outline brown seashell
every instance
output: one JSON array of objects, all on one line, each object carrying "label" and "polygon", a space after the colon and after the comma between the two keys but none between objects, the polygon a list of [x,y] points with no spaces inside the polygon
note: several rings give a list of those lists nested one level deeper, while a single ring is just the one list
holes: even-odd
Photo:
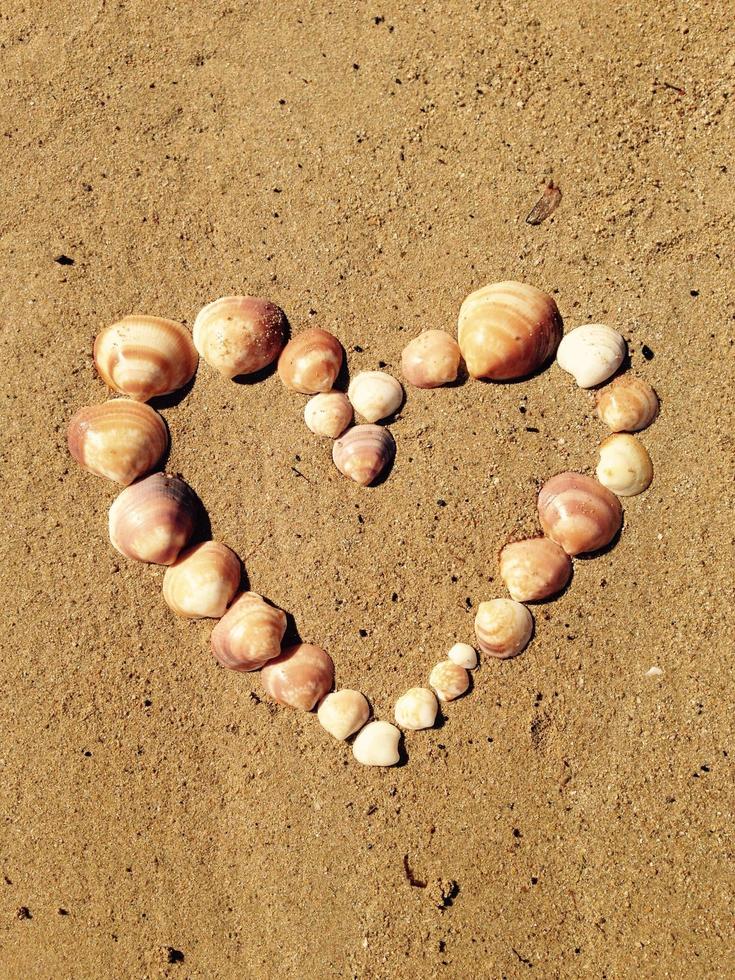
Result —
[{"label": "brown seashell", "polygon": [[179,477],[156,473],[130,485],[122,491],[111,505],[109,513],[109,534],[112,545],[123,555],[134,560],[170,566],[190,539],[200,512],[198,499],[186,482]]},{"label": "brown seashell", "polygon": [[299,643],[286,649],[278,658],[269,662],[262,671],[262,683],[267,694],[281,704],[309,711],[328,693],[334,683],[334,666],[332,660],[324,650],[317,646],[304,643]]},{"label": "brown seashell", "polygon": [[109,387],[137,401],[146,401],[154,397],[168,394],[181,388],[191,380],[197,368],[198,356],[190,335],[184,326],[177,322],[154,316],[130,315],[102,330],[96,337],[94,345],[94,362],[99,374]]},{"label": "brown seashell", "polygon": [[86,470],[126,486],[155,467],[168,448],[168,430],[162,417],[147,404],[127,399],[115,399],[102,404],[84,407],[75,413],[68,425],[68,448],[73,458]]},{"label": "brown seashell", "polygon": [[282,641],[287,625],[286,615],[282,610],[269,604],[258,593],[246,592],[239,595],[222,618],[215,626],[211,635],[211,646],[214,656],[223,667],[239,671],[250,671],[258,669],[280,655]]},{"label": "brown seashell", "polygon": [[347,431],[340,439],[336,440],[333,446],[333,460],[339,472],[365,487],[375,481],[390,463],[395,455],[395,442],[389,431],[383,427],[372,424],[356,425]]},{"label": "brown seashell", "polygon": [[309,394],[331,391],[343,364],[343,349],[336,337],[324,330],[313,328],[298,334],[291,339],[279,357],[278,366],[278,373],[285,386],[291,390],[302,393]]},{"label": "brown seashell", "polygon": [[353,420],[353,407],[346,395],[338,391],[331,391],[317,394],[308,401],[304,410],[304,417],[306,425],[314,434],[334,439],[341,435]]},{"label": "brown seashell", "polygon": [[609,490],[592,477],[572,472],[564,472],[548,480],[541,489],[537,504],[541,525],[546,535],[559,544],[570,556],[595,551],[603,548],[611,542],[622,526],[622,508],[616,496]]},{"label": "brown seashell", "polygon": [[654,389],[643,379],[630,375],[623,375],[604,388],[598,393],[596,403],[598,415],[612,432],[637,432],[646,428],[656,419],[659,409],[659,399]]},{"label": "brown seashell", "polygon": [[500,574],[512,598],[519,602],[530,602],[543,600],[560,593],[569,582],[572,572],[572,562],[561,546],[548,538],[536,537],[511,543],[505,546],[500,553]]},{"label": "brown seashell", "polygon": [[511,658],[522,652],[528,644],[533,634],[533,618],[529,610],[522,604],[511,599],[500,598],[480,603],[475,619],[475,634],[481,653],[501,659]]},{"label": "brown seashell", "polygon": [[471,377],[498,380],[507,380],[527,376],[542,366],[556,351],[562,336],[562,320],[554,300],[550,295],[532,286],[515,282],[503,282],[485,286],[469,295],[462,304],[459,315],[458,332],[459,345]]},{"label": "brown seashell", "polygon": [[430,389],[454,382],[458,374],[461,357],[460,349],[454,338],[444,331],[432,329],[423,332],[407,344],[402,354],[401,370],[408,383],[419,388]]},{"label": "brown seashell", "polygon": [[216,300],[206,305],[196,317],[193,328],[193,342],[200,354],[209,365],[226,378],[232,378],[257,372],[265,368],[276,360],[284,346],[287,328],[287,319],[282,309],[267,300],[251,296],[228,296]]},{"label": "brown seashell", "polygon": [[650,486],[653,478],[653,465],[646,448],[633,435],[616,433],[604,440],[599,447],[599,462],[595,472],[601,484],[618,496],[626,497],[640,494]]},{"label": "brown seashell", "polygon": [[218,542],[206,541],[183,551],[173,565],[167,568],[163,581],[163,596],[170,608],[178,615],[188,618],[218,618],[224,615],[226,609],[239,587],[241,576],[241,564],[239,558],[230,548]]}]

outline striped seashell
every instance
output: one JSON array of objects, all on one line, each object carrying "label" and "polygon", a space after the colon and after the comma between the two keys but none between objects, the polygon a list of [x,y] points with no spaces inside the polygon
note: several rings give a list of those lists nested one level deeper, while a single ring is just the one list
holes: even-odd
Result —
[{"label": "striped seashell", "polygon": [[375,481],[391,462],[395,454],[395,442],[389,431],[381,426],[364,424],[355,426],[347,431],[340,439],[336,440],[333,446],[333,461],[340,472],[362,486],[366,486]]},{"label": "striped seashell", "polygon": [[401,736],[400,730],[386,721],[373,721],[366,725],[358,734],[353,744],[353,754],[356,760],[363,765],[370,766],[390,767],[397,764],[400,760],[400,753],[399,748]]},{"label": "striped seashell", "polygon": [[557,362],[562,369],[572,375],[579,387],[590,388],[602,383],[612,376],[622,364],[626,351],[626,344],[624,339],[618,332],[603,324],[590,324],[575,328],[563,337],[557,352]]},{"label": "striped seashell", "polygon": [[543,600],[560,593],[567,586],[572,574],[572,564],[569,557],[561,546],[548,538],[537,537],[511,543],[505,546],[500,553],[500,574],[512,598],[519,602],[530,602]]},{"label": "striped seashell", "polygon": [[458,698],[468,690],[470,682],[469,674],[466,669],[451,660],[447,659],[435,665],[429,676],[429,685],[434,690],[441,701],[446,702]]},{"label": "striped seashell", "polygon": [[622,508],[616,496],[594,478],[574,472],[565,472],[553,477],[544,484],[539,494],[537,504],[540,521],[545,534],[560,545],[570,556],[597,551],[610,543],[622,526]]},{"label": "striped seashell", "polygon": [[320,703],[317,713],[318,721],[326,731],[338,740],[345,740],[365,725],[370,715],[370,707],[366,698],[359,691],[348,689],[343,689],[326,695]]},{"label": "striped seashell", "polygon": [[499,598],[480,603],[475,619],[475,634],[481,653],[500,659],[507,659],[518,655],[526,648],[533,634],[533,617],[525,606],[514,600],[503,598]]},{"label": "striped seashell", "polygon": [[266,664],[262,672],[262,683],[267,694],[281,704],[310,712],[314,707],[330,690],[334,681],[334,666],[332,660],[324,650],[317,646],[304,643],[300,643],[285,649],[280,656]]},{"label": "striped seashell", "polygon": [[155,467],[167,450],[169,438],[165,421],[154,409],[143,403],[127,399],[115,399],[102,404],[81,408],[70,420],[67,433],[69,453],[85,470],[126,486]]},{"label": "striped seashell", "polygon": [[171,566],[191,537],[201,512],[198,499],[191,488],[180,477],[156,473],[126,487],[112,503],[109,513],[109,536],[113,547],[126,557],[144,562]]},{"label": "striped seashell", "polygon": [[228,605],[237,591],[241,577],[241,564],[239,558],[230,548],[218,542],[206,541],[183,551],[172,565],[167,568],[163,581],[163,596],[172,611],[185,618],[218,618],[223,616]]},{"label": "striped seashell", "polygon": [[241,672],[256,670],[281,655],[281,644],[287,625],[286,615],[282,610],[269,604],[263,597],[253,592],[245,592],[240,594],[214,628],[211,635],[211,648],[215,657],[223,667]]},{"label": "striped seashell", "polygon": [[643,379],[630,375],[623,375],[601,390],[597,396],[596,406],[598,415],[612,432],[636,432],[647,428],[657,417],[659,410],[659,399],[654,389]]},{"label": "striped seashell", "polygon": [[215,300],[204,307],[196,317],[193,328],[193,340],[197,350],[207,363],[227,379],[257,372],[265,368],[276,360],[284,346],[287,329],[287,319],[282,309],[267,300],[251,296],[228,296]]},{"label": "striped seashell", "polygon": [[379,371],[367,371],[357,374],[351,381],[348,390],[348,398],[357,412],[369,423],[373,423],[394,414],[402,404],[404,396],[404,391],[399,381],[387,373]]},{"label": "striped seashell", "polygon": [[452,383],[457,379],[461,357],[461,351],[455,339],[443,330],[432,329],[424,331],[411,341],[403,350],[401,365],[402,372],[408,383],[418,388],[429,389]]},{"label": "striped seashell", "polygon": [[628,497],[643,493],[650,485],[653,478],[653,466],[647,450],[634,436],[627,434],[614,434],[603,441],[599,448],[599,461],[596,471],[597,477],[601,484],[618,496]]},{"label": "striped seashell", "polygon": [[336,390],[317,394],[308,401],[304,410],[304,417],[306,425],[314,434],[334,439],[343,433],[353,420],[353,407],[345,394]]},{"label": "striped seashell", "polygon": [[343,361],[343,349],[336,337],[324,330],[313,328],[298,334],[291,339],[279,357],[278,366],[278,373],[285,386],[291,390],[302,393],[311,394],[330,391],[333,387],[341,369]]}]

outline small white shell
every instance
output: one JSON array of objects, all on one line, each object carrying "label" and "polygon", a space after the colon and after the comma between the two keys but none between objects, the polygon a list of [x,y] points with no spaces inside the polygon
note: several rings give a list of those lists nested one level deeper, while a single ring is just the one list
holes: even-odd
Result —
[{"label": "small white shell", "polygon": [[318,720],[324,729],[337,740],[345,740],[365,725],[370,715],[370,708],[366,698],[359,691],[348,689],[343,689],[327,695],[320,703],[317,713]]},{"label": "small white shell", "polygon": [[353,421],[353,409],[348,397],[343,393],[336,390],[317,394],[308,401],[304,410],[304,419],[307,426],[314,434],[334,439],[338,438]]},{"label": "small white shell", "polygon": [[614,434],[603,441],[599,447],[599,461],[596,471],[597,478],[602,484],[618,496],[634,496],[646,490],[653,480],[653,466],[647,450],[634,436],[626,434]]},{"label": "small white shell", "polygon": [[563,337],[557,351],[557,362],[562,369],[572,375],[579,387],[590,388],[600,384],[612,376],[622,364],[626,351],[626,342],[619,333],[606,325],[598,324],[591,324],[575,328]]},{"label": "small white shell", "polygon": [[469,670],[476,668],[478,662],[476,650],[471,645],[464,643],[457,643],[452,646],[447,655],[449,660],[462,667]]},{"label": "small white shell", "polygon": [[386,721],[373,721],[364,727],[358,734],[353,744],[353,753],[356,760],[365,766],[393,766],[400,761],[399,746],[401,735],[400,730]]},{"label": "small white shell", "polygon": [[402,403],[404,395],[403,388],[397,379],[386,373],[378,371],[368,371],[357,374],[352,380],[348,389],[348,397],[357,412],[369,423],[373,423],[385,418],[396,412]]},{"label": "small white shell", "polygon": [[438,702],[433,692],[425,688],[411,688],[397,700],[394,711],[396,723],[404,729],[413,730],[419,730],[431,728],[435,722],[438,709]]},{"label": "small white shell", "polygon": [[466,692],[470,683],[469,676],[467,670],[449,659],[436,664],[429,675],[429,685],[433,688],[440,700],[449,701],[456,699]]},{"label": "small white shell", "polygon": [[501,659],[509,658],[517,655],[525,649],[533,634],[533,617],[525,605],[510,599],[499,598],[480,603],[475,620],[475,631],[479,647],[482,653]]}]

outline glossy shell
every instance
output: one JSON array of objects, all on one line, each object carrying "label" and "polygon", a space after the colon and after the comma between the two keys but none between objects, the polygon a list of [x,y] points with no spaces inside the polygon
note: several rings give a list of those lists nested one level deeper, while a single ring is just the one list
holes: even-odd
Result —
[{"label": "glossy shell", "polygon": [[398,380],[385,372],[377,371],[367,371],[358,373],[351,381],[348,390],[348,397],[357,413],[369,423],[373,423],[392,415],[398,410],[403,401],[404,394],[402,386]]},{"label": "glossy shell", "polygon": [[614,434],[603,441],[599,448],[599,461],[596,471],[597,478],[602,484],[618,496],[626,497],[640,494],[648,488],[653,478],[653,466],[647,450],[634,436],[626,434]]},{"label": "glossy shell", "polygon": [[444,331],[432,329],[423,332],[411,341],[403,350],[401,364],[402,373],[408,383],[418,388],[429,389],[452,383],[456,380],[461,360],[461,351],[455,339]]},{"label": "glossy shell", "polygon": [[241,565],[238,556],[224,544],[212,541],[206,541],[183,551],[172,565],[167,568],[163,581],[163,596],[172,611],[185,618],[221,618],[238,589],[241,577]]},{"label": "glossy shell", "polygon": [[656,419],[659,409],[659,400],[655,391],[647,382],[640,378],[626,374],[615,380],[598,393],[596,405],[598,415],[607,427],[614,432],[637,432],[646,428]]},{"label": "glossy shell", "polygon": [[193,532],[200,513],[199,502],[190,487],[179,477],[156,473],[128,486],[118,495],[109,510],[109,534],[112,545],[124,556],[139,561],[171,566],[188,542]]},{"label": "glossy shell", "polygon": [[478,663],[477,654],[475,650],[471,645],[464,643],[456,643],[450,649],[447,655],[449,660],[462,667],[469,670],[476,668]]},{"label": "glossy shell", "polygon": [[232,296],[218,299],[205,306],[196,317],[193,329],[194,345],[206,362],[224,377],[231,378],[258,372],[274,362],[283,349],[287,328],[287,319],[282,309],[267,300],[251,296]]},{"label": "glossy shell", "polygon": [[262,672],[262,681],[265,692],[279,703],[309,712],[331,688],[334,681],[334,665],[328,654],[322,648],[310,644],[300,643],[288,648],[277,658],[267,663]]},{"label": "glossy shell", "polygon": [[330,391],[333,387],[341,369],[343,361],[343,349],[336,337],[324,330],[313,327],[293,337],[281,353],[278,363],[278,373],[285,386],[291,390],[302,393],[311,394]]},{"label": "glossy shell", "polygon": [[391,462],[395,454],[395,443],[389,431],[381,426],[364,424],[356,426],[350,429],[333,444],[333,460],[338,470],[344,475],[365,487],[375,481]]},{"label": "glossy shell", "polygon": [[68,428],[68,448],[73,458],[86,470],[126,486],[153,469],[165,454],[169,441],[167,427],[162,417],[148,405],[128,399],[115,399],[102,404],[81,408],[70,420]]},{"label": "glossy shell", "polygon": [[441,701],[450,701],[456,699],[466,692],[469,687],[470,679],[467,670],[451,660],[445,660],[435,665],[429,676],[429,685],[434,690]]},{"label": "glossy shell", "polygon": [[520,602],[540,601],[559,594],[567,586],[572,574],[572,564],[569,557],[561,546],[548,538],[538,537],[510,543],[503,548],[500,555],[500,574],[512,598]]},{"label": "glossy shell", "polygon": [[337,391],[331,391],[314,395],[307,403],[304,410],[304,419],[307,426],[314,434],[333,439],[341,435],[353,420],[353,407],[346,395]]},{"label": "glossy shell", "polygon": [[281,644],[287,625],[286,615],[283,611],[265,601],[263,597],[253,592],[246,592],[239,595],[222,618],[215,626],[211,635],[211,649],[218,662],[226,668],[244,672],[258,669],[281,654]]},{"label": "glossy shell", "polygon": [[373,721],[365,726],[358,734],[353,744],[353,755],[358,762],[366,766],[373,766],[388,767],[397,764],[400,759],[399,749],[401,734],[398,728],[385,721]]},{"label": "glossy shell", "polygon": [[339,740],[345,740],[365,725],[370,715],[370,708],[366,698],[359,691],[348,689],[343,689],[327,695],[320,703],[317,713],[318,720],[324,729],[335,738]]},{"label": "glossy shell", "polygon": [[533,618],[528,609],[520,603],[510,599],[500,598],[480,603],[475,619],[475,633],[480,651],[485,654],[500,659],[510,658],[518,655],[526,648],[533,634]]},{"label": "glossy shell", "polygon": [[557,353],[557,362],[562,369],[572,375],[579,387],[590,388],[602,383],[610,378],[622,364],[626,351],[625,341],[619,333],[606,325],[598,324],[592,324],[577,327],[563,337]]},{"label": "glossy shell", "polygon": [[566,472],[557,475],[546,482],[539,493],[537,505],[540,521],[545,534],[560,545],[570,556],[595,551],[603,548],[611,542],[622,526],[622,508],[616,496],[592,477],[577,473]]},{"label": "glossy shell", "polygon": [[401,728],[409,730],[421,730],[430,728],[434,725],[438,710],[438,703],[436,697],[432,691],[426,688],[411,688],[396,701],[394,712],[396,722]]}]

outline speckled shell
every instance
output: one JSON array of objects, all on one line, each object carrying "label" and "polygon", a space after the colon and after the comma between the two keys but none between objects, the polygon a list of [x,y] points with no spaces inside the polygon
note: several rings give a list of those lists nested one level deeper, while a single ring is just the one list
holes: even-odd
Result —
[{"label": "speckled shell", "polygon": [[533,617],[527,608],[514,600],[503,598],[498,598],[480,603],[475,619],[475,634],[481,653],[501,659],[507,659],[518,655],[526,648],[533,634]]},{"label": "speckled shell", "polygon": [[330,391],[315,395],[307,403],[304,410],[304,419],[307,426],[314,434],[334,439],[341,435],[353,420],[353,407],[346,395],[337,391]]},{"label": "speckled shell", "polygon": [[408,383],[419,388],[430,389],[454,382],[458,374],[461,358],[461,352],[458,344],[449,334],[441,330],[431,329],[423,332],[411,341],[403,350],[401,365],[403,375]]},{"label": "speckled shell", "polygon": [[326,695],[320,703],[317,713],[318,720],[324,729],[335,738],[339,740],[345,740],[365,725],[370,715],[370,707],[366,698],[359,691],[348,689],[343,689]]},{"label": "speckled shell", "polygon": [[659,409],[659,400],[655,391],[647,382],[640,378],[627,374],[618,378],[599,392],[597,396],[597,414],[612,432],[637,432],[646,428],[656,419]]},{"label": "speckled shell", "polygon": [[454,700],[466,692],[469,687],[470,681],[468,670],[448,659],[435,665],[429,676],[429,685],[436,693],[440,700],[444,702]]},{"label": "speckled shell", "polygon": [[148,563],[171,565],[192,536],[200,511],[199,503],[193,491],[180,477],[156,473],[128,486],[121,492],[109,508],[109,529],[110,541],[117,550],[126,557]]},{"label": "speckled shell", "polygon": [[197,368],[198,356],[189,332],[178,322],[153,316],[130,315],[102,330],[97,336],[94,345],[94,362],[100,376],[109,387],[137,401],[146,401],[154,397],[168,394],[181,388],[191,380]]},{"label": "speckled shell", "polygon": [[477,668],[478,663],[477,653],[471,645],[464,643],[455,643],[449,650],[447,655],[449,660],[462,667],[469,670]]},{"label": "speckled shell", "polygon": [[557,352],[557,364],[565,371],[572,375],[579,387],[590,388],[602,383],[612,376],[622,364],[626,351],[626,344],[624,339],[618,332],[603,324],[590,324],[575,328],[563,337]]},{"label": "speckled shell", "polygon": [[200,354],[209,365],[226,378],[232,378],[257,372],[272,364],[282,351],[285,341],[287,326],[287,319],[282,309],[267,300],[251,296],[231,296],[218,299],[205,306],[196,317],[193,329],[193,341]]},{"label": "speckled shell", "polygon": [[616,496],[592,477],[572,472],[565,472],[553,477],[545,483],[539,494],[537,503],[540,522],[545,534],[560,545],[570,556],[597,551],[611,542],[622,526],[622,508]]},{"label": "speckled shell", "polygon": [[542,366],[555,352],[562,336],[562,322],[556,303],[551,296],[532,286],[515,282],[502,282],[485,286],[469,295],[462,304],[459,315],[458,332],[459,346],[471,377],[498,380],[507,380],[527,376]]},{"label": "speckled shell", "polygon": [[599,461],[596,471],[597,478],[602,484],[618,496],[626,497],[640,494],[650,486],[653,478],[653,466],[647,450],[634,436],[626,434],[614,434],[605,439],[599,447]]},{"label": "speckled shell", "polygon": [[394,712],[396,722],[401,728],[409,730],[421,730],[430,728],[434,725],[438,710],[438,703],[436,697],[432,691],[426,688],[411,688],[396,700]]},{"label": "speckled shell", "polygon": [[398,380],[385,372],[377,371],[365,371],[357,374],[350,383],[348,390],[348,397],[357,413],[363,417],[368,423],[373,423],[394,414],[402,404],[404,395],[403,388]]},{"label": "speckled shell", "polygon": [[265,692],[279,703],[309,712],[331,688],[334,681],[334,666],[332,660],[324,650],[317,646],[304,643],[300,643],[286,649],[278,658],[269,662],[262,670],[262,681]]},{"label": "speckled shell", "polygon": [[333,448],[333,460],[339,472],[365,487],[375,481],[391,462],[395,454],[395,443],[389,431],[381,426],[364,424],[351,428],[339,439],[335,441]]},{"label": "speckled shell", "polygon": [[558,594],[567,586],[572,574],[572,562],[562,547],[548,538],[536,537],[511,543],[505,546],[500,553],[500,574],[512,598],[519,602],[541,601]]},{"label": "speckled shell", "polygon": [[128,399],[115,399],[102,404],[84,407],[75,413],[68,425],[68,448],[73,458],[88,471],[126,486],[155,467],[168,448],[168,430],[162,417],[148,405]]},{"label": "speckled shell", "polygon": [[302,393],[311,394],[330,391],[333,387],[343,363],[343,348],[335,336],[317,327],[303,331],[292,338],[281,353],[278,363],[278,373],[285,386],[291,390]]},{"label": "speckled shell", "polygon": [[215,541],[205,541],[182,552],[174,564],[167,568],[163,581],[163,596],[172,611],[185,618],[218,618],[224,615],[226,609],[239,587],[241,576],[241,564],[237,555],[225,545]]},{"label": "speckled shell", "polygon": [[400,730],[386,721],[373,721],[366,725],[358,734],[353,744],[353,754],[356,760],[363,765],[387,767],[395,765],[400,761],[400,755],[399,748],[401,736]]},{"label": "speckled shell", "polygon": [[287,622],[285,612],[271,605],[261,596],[253,592],[246,592],[239,595],[214,628],[211,635],[211,648],[215,657],[223,667],[242,672],[256,670],[281,655],[281,642],[285,633]]}]

